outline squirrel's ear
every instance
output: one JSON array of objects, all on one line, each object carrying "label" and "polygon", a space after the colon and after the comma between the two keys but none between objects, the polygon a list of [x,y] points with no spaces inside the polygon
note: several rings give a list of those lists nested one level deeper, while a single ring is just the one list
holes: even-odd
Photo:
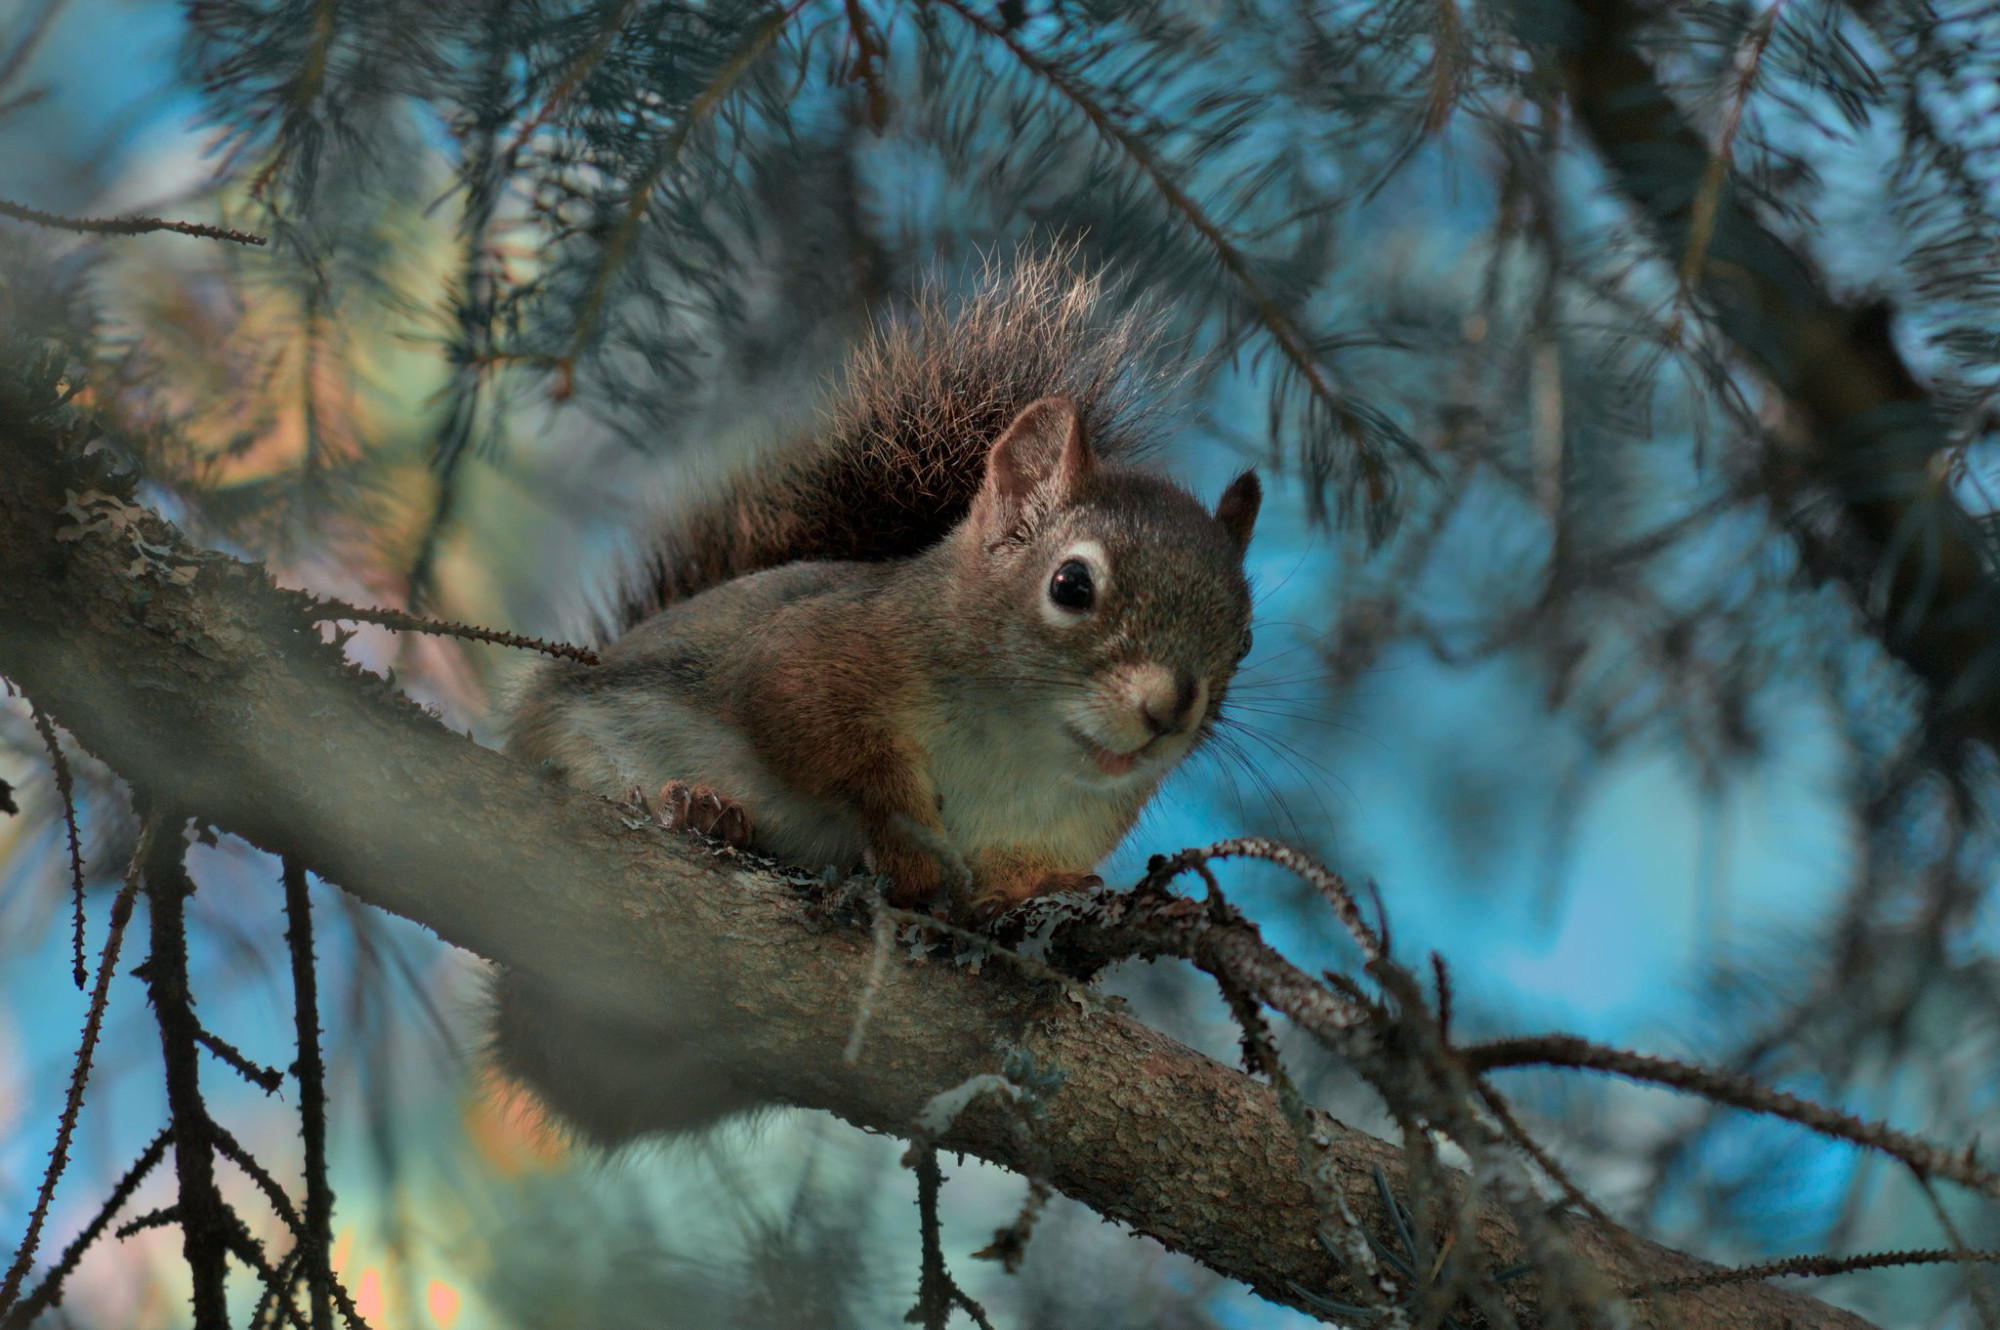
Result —
[{"label": "squirrel's ear", "polygon": [[1239,551],[1247,550],[1261,503],[1261,486],[1255,471],[1245,471],[1228,486],[1218,502],[1215,516],[1224,527]]},{"label": "squirrel's ear", "polygon": [[1046,397],[1030,403],[989,448],[985,480],[975,508],[983,522],[1011,529],[1022,507],[1036,491],[1046,486],[1058,500],[1079,492],[1096,468],[1096,460],[1083,435],[1080,417],[1074,401],[1066,397]]}]

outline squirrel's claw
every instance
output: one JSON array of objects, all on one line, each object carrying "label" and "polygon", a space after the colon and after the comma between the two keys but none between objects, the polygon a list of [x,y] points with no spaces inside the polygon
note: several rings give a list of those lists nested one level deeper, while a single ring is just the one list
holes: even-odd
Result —
[{"label": "squirrel's claw", "polygon": [[658,798],[659,820],[668,830],[692,830],[740,848],[747,847],[751,837],[751,824],[748,812],[742,805],[707,786],[670,780],[661,787]]}]

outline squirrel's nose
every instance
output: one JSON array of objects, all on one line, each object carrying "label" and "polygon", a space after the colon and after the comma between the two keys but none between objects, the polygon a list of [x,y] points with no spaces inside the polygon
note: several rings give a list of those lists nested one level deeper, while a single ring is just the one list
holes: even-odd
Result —
[{"label": "squirrel's nose", "polygon": [[1141,714],[1149,730],[1156,736],[1177,733],[1188,728],[1197,711],[1203,689],[1193,674],[1184,672],[1170,673],[1161,669],[1151,678],[1141,705]]}]

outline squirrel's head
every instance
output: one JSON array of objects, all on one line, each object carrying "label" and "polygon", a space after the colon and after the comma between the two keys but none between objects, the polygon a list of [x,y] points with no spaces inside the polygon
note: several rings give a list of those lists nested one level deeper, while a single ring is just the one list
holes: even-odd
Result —
[{"label": "squirrel's head", "polygon": [[1236,668],[1250,647],[1251,598],[1243,563],[1262,495],[1255,473],[1245,472],[1229,485],[1212,512],[1183,487],[1151,473],[1104,464],[1092,450],[1073,400],[1052,396],[1029,404],[990,447],[982,486],[957,536],[958,556],[967,563],[976,598],[962,608],[978,622],[994,653],[987,661],[1012,678],[1020,723],[1073,760],[1078,778],[1092,784],[1151,783],[1194,748],[1210,730]]}]

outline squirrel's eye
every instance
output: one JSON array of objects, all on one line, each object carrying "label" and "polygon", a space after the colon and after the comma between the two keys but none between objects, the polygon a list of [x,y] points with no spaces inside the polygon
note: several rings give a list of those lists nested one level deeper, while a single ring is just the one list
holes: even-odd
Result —
[{"label": "squirrel's eye", "polygon": [[1251,652],[1254,640],[1252,630],[1246,627],[1243,633],[1238,648],[1236,658],[1239,663]]},{"label": "squirrel's eye", "polygon": [[1081,561],[1072,559],[1061,564],[1051,578],[1048,590],[1049,601],[1063,609],[1081,611],[1091,608],[1094,601],[1094,586],[1089,567]]}]

